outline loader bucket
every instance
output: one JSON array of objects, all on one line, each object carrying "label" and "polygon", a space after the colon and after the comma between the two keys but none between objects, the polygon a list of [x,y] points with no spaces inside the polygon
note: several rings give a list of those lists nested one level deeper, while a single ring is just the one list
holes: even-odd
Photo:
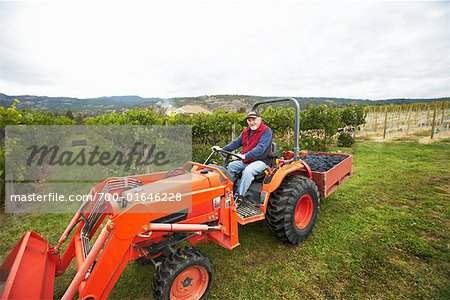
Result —
[{"label": "loader bucket", "polygon": [[56,265],[55,261],[50,259],[50,256],[47,251],[49,245],[47,241],[34,232],[29,231],[24,234],[19,242],[0,267],[0,299],[52,299],[54,290],[54,281],[56,269]]}]

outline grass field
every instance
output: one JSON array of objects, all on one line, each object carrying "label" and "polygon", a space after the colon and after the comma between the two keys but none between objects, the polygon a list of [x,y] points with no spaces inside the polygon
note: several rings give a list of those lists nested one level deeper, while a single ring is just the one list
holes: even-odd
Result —
[{"label": "grass field", "polygon": [[[450,140],[427,144],[400,141],[385,143],[362,141],[354,145],[354,176],[331,196],[322,200],[318,220],[314,231],[305,243],[295,247],[284,244],[276,239],[262,222],[240,227],[240,246],[231,252],[213,244],[197,245],[215,264],[216,276],[210,299],[317,299],[341,298],[350,299],[370,299],[389,298],[394,299],[431,298],[450,299]],[[26,229],[33,229],[52,242],[56,241],[69,219],[68,215],[4,215],[0,216],[0,252],[2,261]],[[152,266],[139,266],[131,262],[127,267],[110,295],[110,299],[151,299]],[[73,275],[73,269],[57,279],[55,296],[60,298]]]}]

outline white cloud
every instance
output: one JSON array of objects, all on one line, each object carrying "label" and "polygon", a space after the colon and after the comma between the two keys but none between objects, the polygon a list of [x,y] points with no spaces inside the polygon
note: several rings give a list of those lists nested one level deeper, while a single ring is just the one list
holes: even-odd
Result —
[{"label": "white cloud", "polygon": [[449,27],[450,11],[448,3],[401,2],[322,2],[316,3],[300,2],[73,2],[0,2],[0,92],[11,94],[37,94],[55,96],[93,97],[97,96],[135,94],[146,97],[193,96],[207,94],[246,94],[280,96],[318,96],[359,98],[432,97],[448,96],[450,92],[450,40]]}]

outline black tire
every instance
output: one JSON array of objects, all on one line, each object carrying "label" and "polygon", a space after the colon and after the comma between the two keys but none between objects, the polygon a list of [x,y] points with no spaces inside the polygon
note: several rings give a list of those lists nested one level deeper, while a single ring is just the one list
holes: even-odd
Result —
[{"label": "black tire", "polygon": [[[316,183],[308,178],[298,175],[288,175],[283,181],[278,189],[271,194],[269,199],[266,216],[266,222],[269,228],[280,240],[293,244],[297,244],[305,240],[312,230],[316,221],[319,207],[319,192]],[[309,221],[304,227],[300,228],[296,225],[295,218],[295,208],[302,197],[307,197],[308,194],[312,200],[312,213]]]},{"label": "black tire", "polygon": [[[182,272],[194,267],[194,269],[198,268],[207,274],[207,282],[203,283],[199,283],[202,287],[206,286],[205,291],[196,296],[188,296],[189,299],[206,299],[212,285],[214,277],[213,265],[206,256],[199,251],[193,248],[186,248],[182,250],[178,249],[170,255],[156,268],[153,283],[153,291],[154,299],[161,300],[170,300],[172,286],[177,282],[184,278],[177,278]],[[183,281],[187,285],[186,289],[191,289],[190,286],[195,286],[196,282],[193,278],[186,277]]]}]

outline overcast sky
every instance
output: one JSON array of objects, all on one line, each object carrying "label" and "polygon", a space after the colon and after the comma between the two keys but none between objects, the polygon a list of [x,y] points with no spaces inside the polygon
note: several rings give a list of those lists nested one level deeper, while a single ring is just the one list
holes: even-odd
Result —
[{"label": "overcast sky", "polygon": [[144,97],[171,97],[222,94],[239,94],[271,96],[337,97],[379,99],[406,97],[411,98],[426,98],[450,96],[450,2],[225,2],[166,2],[37,2],[0,2],[0,93],[15,95],[27,94],[52,96],[89,97],[120,95],[138,95]]}]

